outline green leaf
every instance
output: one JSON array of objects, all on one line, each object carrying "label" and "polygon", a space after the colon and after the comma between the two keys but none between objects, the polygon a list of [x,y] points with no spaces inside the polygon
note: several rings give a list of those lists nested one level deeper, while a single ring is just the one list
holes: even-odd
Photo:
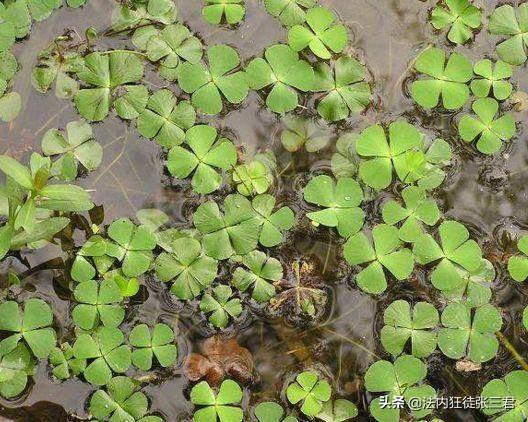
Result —
[{"label": "green leaf", "polygon": [[264,0],[264,2],[267,12],[271,15],[278,18],[282,24],[288,27],[304,23],[306,19],[306,14],[305,9],[314,7],[317,3],[316,0]]},{"label": "green leaf", "polygon": [[240,299],[232,297],[232,290],[230,287],[223,285],[219,285],[212,289],[211,294],[207,293],[204,294],[200,303],[200,309],[205,315],[209,314],[209,320],[214,327],[219,328],[226,328],[230,318],[237,318],[243,311]]},{"label": "green leaf", "polygon": [[281,134],[281,141],[284,148],[291,153],[299,151],[303,146],[307,152],[316,152],[326,147],[330,140],[330,133],[319,125],[312,119],[305,118],[292,115],[288,115],[281,120],[285,127]]},{"label": "green leaf", "polygon": [[7,176],[13,179],[17,184],[26,189],[31,190],[34,188],[33,179],[30,172],[28,168],[19,163],[18,161],[13,158],[6,155],[0,155],[0,170]]},{"label": "green leaf", "polygon": [[237,189],[239,193],[245,196],[251,196],[263,194],[267,192],[273,183],[273,177],[268,166],[261,161],[256,159],[246,164],[242,164],[233,168],[232,176],[234,184],[237,184]]},{"label": "green leaf", "polygon": [[133,328],[129,336],[129,340],[134,349],[132,353],[132,362],[135,366],[144,371],[148,371],[151,369],[154,356],[162,367],[169,367],[174,363],[177,357],[177,348],[174,342],[175,338],[174,333],[170,327],[164,324],[156,324],[151,333],[147,325],[142,324]]},{"label": "green leaf", "polygon": [[193,404],[201,407],[194,412],[193,420],[197,422],[207,422],[218,419],[233,422],[242,422],[243,418],[243,410],[237,406],[241,403],[243,396],[243,392],[239,385],[233,380],[227,379],[222,382],[217,394],[216,394],[206,381],[202,381],[193,387],[190,394],[190,399]]},{"label": "green leaf", "polygon": [[527,54],[526,49],[528,45],[526,37],[527,24],[526,15],[528,12],[528,4],[523,3],[516,9],[510,5],[504,5],[496,8],[490,17],[489,22],[489,30],[492,34],[505,37],[506,39],[498,44],[496,48],[497,54],[502,61],[514,65],[520,65],[524,64],[527,58]]},{"label": "green leaf", "polygon": [[300,408],[301,412],[310,418],[312,418],[321,412],[323,408],[323,403],[329,401],[331,394],[331,388],[328,382],[323,379],[319,379],[318,375],[314,372],[306,371],[296,375],[296,381],[290,384],[285,392],[289,402],[295,405],[300,404]]},{"label": "green leaf", "polygon": [[321,420],[325,422],[341,422],[350,420],[355,418],[358,414],[358,410],[356,405],[350,401],[345,399],[338,399],[334,401],[328,401],[324,403],[321,412],[316,415],[316,418]]},{"label": "green leaf", "polygon": [[474,95],[481,98],[485,98],[491,93],[497,100],[502,101],[508,99],[512,92],[514,86],[507,80],[512,77],[512,69],[509,64],[499,60],[494,64],[488,59],[483,59],[475,64],[474,69],[474,74],[482,77],[473,79],[471,83],[471,89]]},{"label": "green leaf", "polygon": [[480,10],[476,7],[470,4],[469,0],[446,0],[446,8],[439,5],[432,11],[431,22],[435,29],[442,29],[450,27],[447,37],[452,42],[456,44],[465,44],[472,36],[472,29],[478,29],[481,25],[482,15]]},{"label": "green leaf", "polygon": [[270,248],[278,245],[284,241],[284,232],[289,230],[294,226],[295,216],[292,210],[286,206],[274,211],[276,203],[275,198],[268,194],[263,194],[255,197],[252,202],[252,206],[262,227],[259,238],[259,242],[262,246]]},{"label": "green leaf", "polygon": [[[508,373],[503,379],[494,379],[488,382],[482,389],[481,396],[491,404],[482,410],[484,414],[492,416],[498,416],[495,420],[514,421],[520,421],[526,418],[528,414],[528,405],[526,392],[528,391],[528,371],[516,370]],[[503,405],[507,399],[508,403],[513,402],[511,407]]]},{"label": "green leaf", "polygon": [[517,244],[518,250],[522,253],[511,257],[508,262],[508,271],[513,280],[520,282],[525,281],[528,277],[528,235],[523,235],[519,240]]},{"label": "green leaf", "polygon": [[244,18],[245,15],[244,0],[206,0],[206,5],[202,10],[202,15],[207,22],[214,25],[220,24],[225,16],[225,21],[230,25],[234,25],[240,23]]}]

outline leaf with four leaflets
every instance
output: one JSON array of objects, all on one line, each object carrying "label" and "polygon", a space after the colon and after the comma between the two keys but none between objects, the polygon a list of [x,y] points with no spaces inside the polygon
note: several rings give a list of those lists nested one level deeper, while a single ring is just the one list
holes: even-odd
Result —
[{"label": "leaf with four leaflets", "polygon": [[348,421],[355,418],[358,414],[358,410],[356,405],[352,402],[348,400],[344,399],[337,399],[334,401],[330,400],[324,403],[321,412],[316,415],[316,418],[325,422],[341,422]]},{"label": "leaf with four leaflets", "polygon": [[507,37],[507,39],[498,44],[496,48],[497,55],[505,62],[514,65],[521,65],[525,63],[527,59],[527,55],[528,41],[527,37],[528,29],[528,3],[522,3],[516,9],[510,5],[504,5],[496,8],[490,17],[489,22],[489,30],[491,34]]},{"label": "leaf with four leaflets", "polygon": [[289,402],[294,405],[301,403],[300,411],[311,419],[323,410],[323,403],[329,401],[331,394],[331,388],[328,382],[324,379],[320,379],[317,373],[310,371],[306,371],[296,375],[296,380],[289,385],[286,391],[286,395]]},{"label": "leaf with four leaflets", "polygon": [[218,170],[226,171],[232,168],[236,164],[238,156],[236,148],[230,140],[223,137],[218,139],[218,133],[216,129],[210,126],[204,125],[198,125],[189,129],[186,134],[186,140],[184,145],[171,148],[168,155],[167,167],[170,173],[179,179],[189,177],[193,172],[192,183],[193,189],[196,193],[203,194],[208,194],[213,192],[221,186],[222,182],[222,175],[218,173]]},{"label": "leaf with four leaflets", "polygon": [[312,8],[316,6],[317,2],[316,0],[264,0],[265,7],[268,13],[273,16],[279,18],[282,24],[289,27],[294,25],[303,24],[306,20],[306,9]]},{"label": "leaf with four leaflets", "polygon": [[175,338],[173,330],[165,324],[158,323],[153,327],[152,332],[146,324],[141,324],[133,328],[129,335],[129,340],[134,349],[132,352],[132,363],[138,368],[144,371],[149,371],[152,367],[153,356],[155,357],[161,366],[165,368],[170,366],[177,360],[177,346],[174,344]]},{"label": "leaf with four leaflets", "polygon": [[127,4],[117,6],[114,10],[111,17],[112,25],[112,29],[117,32],[122,32],[139,27],[143,27],[153,23],[159,23],[164,25],[168,25],[177,21],[177,9],[173,0],[134,0]]},{"label": "leaf with four leaflets", "polygon": [[346,133],[337,140],[336,145],[337,151],[332,155],[331,162],[331,166],[332,172],[336,178],[347,177],[354,177],[357,173],[360,160],[356,152],[356,147],[355,145],[359,135],[352,133]]},{"label": "leaf with four leaflets", "polygon": [[317,205],[324,208],[323,210],[307,213],[307,216],[312,222],[316,226],[320,224],[329,227],[336,227],[339,234],[343,237],[348,237],[353,235],[361,229],[364,223],[365,214],[359,206],[363,200],[363,191],[357,182],[351,178],[338,178],[336,184],[330,176],[322,175],[312,179],[304,189],[304,200],[309,203]]},{"label": "leaf with four leaflets", "polygon": [[484,154],[490,155],[499,152],[502,146],[502,141],[506,141],[510,139],[515,135],[516,129],[516,124],[512,115],[507,114],[495,119],[499,111],[499,104],[494,98],[482,98],[476,100],[472,106],[473,110],[477,117],[475,118],[466,114],[460,119],[458,127],[459,133],[462,139],[468,143],[473,141],[478,138],[476,145],[477,149]]},{"label": "leaf with four leaflets", "polygon": [[442,29],[450,27],[447,37],[452,42],[456,44],[463,44],[469,40],[472,36],[472,29],[478,29],[481,25],[482,15],[480,10],[476,7],[470,4],[469,0],[444,0],[447,8],[437,5],[432,13],[431,20],[433,26],[437,29]]},{"label": "leaf with four leaflets", "polygon": [[[494,420],[517,422],[525,421],[528,416],[528,372],[523,370],[518,370],[508,373],[503,379],[494,379],[488,382],[483,388],[480,396],[491,404],[481,411],[485,414],[491,416],[497,416]],[[513,406],[507,407],[502,404],[507,399]],[[497,402],[492,402],[492,397],[494,398]]]},{"label": "leaf with four leaflets", "polygon": [[248,84],[244,72],[235,70],[240,64],[239,54],[234,49],[226,45],[214,45],[206,51],[207,66],[201,63],[192,64],[188,62],[181,64],[178,74],[178,81],[182,90],[192,95],[192,103],[198,111],[210,115],[218,114],[223,110],[222,95],[229,103],[236,104],[242,103],[248,94]]},{"label": "leaf with four leaflets", "polygon": [[243,410],[239,407],[243,397],[243,392],[239,385],[233,380],[228,379],[223,381],[217,393],[212,389],[206,381],[202,381],[193,387],[190,394],[190,400],[196,406],[200,406],[200,408],[194,412],[193,419],[196,422],[211,422],[219,420],[229,422],[242,422],[243,418]]},{"label": "leaf with four leaflets", "polygon": [[273,177],[267,165],[263,162],[257,159],[256,159],[248,163],[239,165],[233,168],[232,176],[234,184],[237,184],[237,189],[239,193],[245,196],[251,196],[263,194],[268,191],[268,190],[273,183]]},{"label": "leaf with four leaflets", "polygon": [[60,347],[56,347],[51,350],[49,357],[49,361],[52,367],[52,373],[58,380],[67,380],[72,374],[76,376],[82,373],[85,369],[87,364],[85,359],[76,359],[73,352],[73,349],[70,344],[64,342]]},{"label": "leaf with four leaflets", "polygon": [[493,97],[500,101],[508,99],[512,92],[513,88],[512,84],[507,80],[513,76],[512,67],[507,63],[500,60],[496,61],[494,67],[491,60],[487,59],[483,59],[476,63],[474,67],[474,73],[482,78],[473,79],[470,86],[472,91],[475,96],[482,98],[488,97],[491,91]]},{"label": "leaf with four leaflets", "polygon": [[470,61],[464,56],[458,53],[452,53],[446,63],[446,53],[442,50],[434,47],[430,47],[421,53],[419,57],[416,59],[415,66],[416,71],[432,78],[424,78],[413,82],[411,89],[412,98],[421,106],[428,109],[436,107],[439,103],[441,96],[443,107],[448,110],[453,110],[461,108],[469,100],[469,88],[467,84],[472,78],[473,74],[473,69]]},{"label": "leaf with four leaflets", "polygon": [[517,244],[517,248],[522,253],[513,256],[509,258],[508,263],[508,271],[512,279],[518,282],[524,282],[528,277],[528,235],[523,235],[519,240]]},{"label": "leaf with four leaflets", "polygon": [[239,23],[243,20],[245,15],[244,0],[205,0],[207,4],[202,10],[202,14],[205,20],[210,24],[217,25],[221,23],[224,16],[225,16],[225,21],[230,25],[234,25]]},{"label": "leaf with four leaflets", "polygon": [[19,343],[14,349],[7,353],[3,353],[0,359],[0,396],[8,399],[13,398],[21,394],[25,388],[28,380],[28,375],[32,374],[33,368],[33,364],[31,358],[31,353],[25,344]]},{"label": "leaf with four leaflets", "polygon": [[263,194],[255,197],[252,202],[252,206],[256,214],[256,217],[262,227],[259,238],[259,243],[263,246],[269,248],[279,245],[283,240],[284,236],[283,232],[291,229],[294,226],[295,216],[292,210],[286,206],[282,207],[274,212],[276,201],[274,197],[268,194]]},{"label": "leaf with four leaflets", "polygon": [[397,280],[401,281],[407,279],[411,274],[414,268],[414,258],[412,253],[409,249],[401,247],[402,243],[398,235],[397,227],[382,224],[375,226],[372,230],[373,245],[362,231],[349,238],[344,247],[344,256],[349,265],[356,265],[368,263],[369,265],[360,272],[356,277],[356,281],[361,290],[373,294],[378,294],[384,292],[387,286],[386,274],[384,268],[388,270]]},{"label": "leaf with four leaflets", "polygon": [[305,118],[292,115],[288,115],[281,120],[285,127],[281,134],[281,141],[284,148],[291,153],[299,151],[304,146],[305,150],[310,153],[319,151],[327,146],[330,140],[330,132],[324,129],[313,119]]},{"label": "leaf with four leaflets", "polygon": [[441,319],[442,325],[446,328],[441,328],[438,333],[438,345],[443,354],[453,359],[460,359],[467,356],[469,360],[478,363],[486,362],[494,358],[497,353],[499,347],[499,343],[495,333],[501,330],[502,324],[502,318],[500,312],[489,303],[475,309],[474,312],[463,304],[459,303],[452,303],[446,307],[442,313]]},{"label": "leaf with four leaflets", "polygon": [[323,7],[310,8],[306,13],[306,20],[307,26],[301,25],[295,25],[289,30],[288,37],[288,42],[291,48],[295,51],[301,51],[308,47],[317,57],[327,60],[331,58],[333,53],[341,53],[348,42],[348,35],[345,25],[335,24],[336,17],[333,12]]},{"label": "leaf with four leaflets", "polygon": [[314,80],[314,72],[309,63],[299,58],[299,54],[286,45],[279,44],[266,48],[264,58],[257,58],[251,61],[246,70],[247,81],[251,89],[259,90],[272,86],[271,90],[266,98],[266,104],[271,111],[281,114],[294,110],[299,104],[299,99],[297,91],[308,92],[313,88]]},{"label": "leaf with four leaflets", "polygon": [[212,294],[206,293],[203,296],[200,302],[200,310],[205,314],[209,314],[209,320],[214,327],[221,328],[225,328],[227,325],[231,316],[234,319],[238,317],[242,312],[243,309],[239,298],[233,298],[233,293],[231,287],[224,285],[219,285],[212,289]]}]

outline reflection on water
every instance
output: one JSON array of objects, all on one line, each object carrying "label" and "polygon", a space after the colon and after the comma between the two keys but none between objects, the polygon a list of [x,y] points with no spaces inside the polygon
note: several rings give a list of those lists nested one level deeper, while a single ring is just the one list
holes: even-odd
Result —
[{"label": "reflection on water", "polygon": [[[468,224],[477,236],[488,258],[497,265],[512,243],[504,240],[503,232],[515,233],[528,219],[527,195],[528,151],[522,123],[518,138],[508,148],[504,157],[486,158],[477,155],[456,137],[456,116],[426,113],[417,109],[406,94],[410,63],[424,47],[438,39],[425,23],[433,1],[402,0],[321,0],[322,4],[334,9],[351,30],[352,52],[367,63],[374,86],[375,105],[362,116],[355,117],[333,129],[337,132],[357,131],[376,121],[389,121],[402,113],[431,137],[441,136],[450,142],[456,154],[456,165],[450,170],[446,190],[437,198],[446,215]],[[352,283],[352,274],[340,258],[341,240],[324,229],[316,230],[301,219],[288,244],[275,252],[289,266],[296,257],[313,260],[332,291],[332,310],[317,327],[298,331],[262,318],[245,316],[239,328],[228,332],[253,353],[258,374],[254,391],[263,398],[273,398],[289,375],[304,365],[318,365],[334,382],[336,391],[356,402],[365,417],[368,400],[361,385],[361,376],[373,360],[384,355],[377,338],[382,310],[394,299],[421,297],[439,305],[439,298],[429,289],[420,273],[408,283],[395,283],[377,300],[359,292]],[[81,180],[80,184],[93,191],[94,202],[104,205],[106,223],[117,217],[132,216],[141,208],[161,208],[178,224],[188,224],[190,214],[199,202],[184,183],[174,183],[164,171],[164,157],[157,145],[138,136],[133,125],[112,117],[94,127],[96,138],[104,147],[104,160],[99,170]],[[109,0],[91,0],[84,10],[61,9],[45,22],[36,25],[29,39],[16,47],[22,70],[17,76],[15,89],[23,95],[25,107],[14,123],[0,126],[0,151],[21,159],[37,148],[45,131],[78,118],[72,104],[56,99],[53,94],[40,95],[30,87],[29,76],[38,52],[69,27],[81,37],[87,27],[93,26],[102,32],[106,29],[114,2]],[[192,410],[185,397],[188,387],[182,368],[183,356],[191,352],[203,337],[211,334],[193,310],[176,301],[155,281],[146,280],[141,302],[131,307],[125,327],[131,327],[137,319],[148,323],[160,319],[179,328],[180,362],[173,372],[156,374],[157,379],[144,390],[152,399],[152,411],[171,416],[167,420],[185,420]],[[333,147],[311,155],[300,153],[294,156],[284,151],[277,136],[281,129],[278,119],[262,107],[262,99],[252,92],[245,103],[213,123],[248,152],[271,148],[276,152],[281,168],[286,168],[277,197],[299,212],[304,206],[299,191],[312,172],[328,169]],[[285,30],[266,14],[260,1],[247,0],[247,18],[237,31],[212,27],[201,20],[201,1],[178,0],[181,18],[208,44],[227,43],[238,49],[244,61],[261,54],[266,46],[285,39]],[[2,401],[0,415],[7,420],[67,420],[67,414],[86,417],[85,401],[91,390],[90,385],[74,381],[58,384],[49,379],[45,365],[40,365],[35,376],[36,383],[25,396],[14,402]],[[67,295],[60,278],[66,255],[53,245],[39,252],[23,254],[23,263],[7,258],[0,266],[1,275],[11,268],[25,275],[25,289],[36,291],[53,304],[58,331],[65,333],[71,332]],[[476,395],[484,382],[515,367],[515,361],[503,349],[494,363],[477,374],[456,373],[453,364],[434,354],[429,361],[430,383],[443,395]],[[496,304],[503,307],[506,326],[504,333],[515,346],[526,347],[519,335],[519,310],[526,301],[526,289],[507,285],[500,270],[495,284]],[[471,46],[457,48],[473,58],[489,55],[495,47],[483,32]],[[129,39],[100,39],[96,45],[101,49],[129,46]],[[452,413],[445,416],[446,420],[475,420],[478,415]],[[150,72],[146,81],[155,90],[166,84]],[[528,81],[525,77],[517,82],[520,90],[528,90]],[[526,122],[527,113],[517,115],[519,121]],[[489,11],[497,1],[485,1]],[[30,292],[20,291],[21,298]],[[368,208],[375,211],[377,203]]]}]

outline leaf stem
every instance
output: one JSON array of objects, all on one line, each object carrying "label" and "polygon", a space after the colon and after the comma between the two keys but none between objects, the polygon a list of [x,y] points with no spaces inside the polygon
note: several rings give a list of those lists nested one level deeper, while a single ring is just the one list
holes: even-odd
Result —
[{"label": "leaf stem", "polygon": [[509,341],[501,332],[497,332],[496,335],[499,340],[506,348],[518,362],[522,368],[526,371],[528,371],[528,364],[515,348]]},{"label": "leaf stem", "polygon": [[142,57],[146,59],[148,59],[148,57],[146,54],[139,52],[135,50],[127,50],[121,49],[117,49],[115,50],[109,50],[101,52],[99,53],[102,54],[108,54],[118,52],[122,53],[126,53],[135,54]]}]

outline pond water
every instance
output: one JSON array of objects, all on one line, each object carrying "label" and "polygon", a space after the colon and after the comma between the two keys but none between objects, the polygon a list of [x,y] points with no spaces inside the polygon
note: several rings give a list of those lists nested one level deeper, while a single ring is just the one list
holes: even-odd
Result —
[{"label": "pond water", "polygon": [[[506,281],[505,263],[514,246],[507,234],[519,234],[528,221],[528,150],[525,129],[528,113],[516,113],[519,133],[500,156],[485,157],[458,139],[454,113],[425,112],[408,96],[411,61],[430,43],[443,43],[445,38],[433,33],[426,19],[435,1],[401,0],[320,0],[321,4],[335,11],[351,31],[351,51],[367,64],[375,102],[365,113],[329,128],[335,138],[347,131],[358,132],[374,122],[389,121],[402,114],[427,134],[445,138],[454,149],[455,164],[450,168],[444,190],[436,196],[443,214],[467,225],[483,249],[485,257],[495,265],[494,304],[503,310],[505,325],[502,331],[515,348],[526,355],[526,336],[522,337],[520,317],[528,290]],[[353,274],[342,259],[342,240],[332,231],[313,228],[302,215],[307,206],[302,200],[302,188],[313,174],[329,170],[333,146],[318,153],[287,153],[280,144],[280,120],[263,106],[261,98],[253,91],[243,105],[211,121],[249,152],[273,149],[283,172],[275,192],[281,203],[288,203],[298,216],[298,222],[287,243],[275,252],[287,269],[298,259],[313,262],[316,275],[323,278],[330,292],[331,307],[318,326],[294,329],[288,325],[246,312],[240,322],[226,332],[252,353],[257,377],[252,387],[253,397],[274,397],[297,370],[314,365],[331,378],[335,391],[358,404],[361,420],[367,420],[370,397],[362,386],[364,372],[373,361],[387,356],[378,340],[384,308],[395,299],[423,298],[440,307],[443,301],[425,279],[425,272],[418,269],[410,283],[391,282],[388,290],[378,298],[364,294],[354,285]],[[176,226],[190,225],[190,216],[200,201],[183,183],[173,182],[164,168],[165,157],[158,145],[140,137],[133,126],[113,116],[94,126],[95,137],[104,147],[104,160],[99,169],[80,180],[80,184],[91,191],[94,203],[104,206],[104,223],[119,217],[132,217],[141,208],[159,208],[169,215]],[[78,117],[72,102],[56,99],[52,91],[44,96],[33,89],[29,77],[39,51],[68,28],[82,35],[90,25],[102,32],[110,26],[109,17],[116,3],[110,0],[91,0],[82,10],[62,8],[44,22],[36,24],[27,40],[16,45],[15,52],[22,67],[15,80],[15,88],[23,97],[23,110],[14,122],[0,125],[0,153],[23,159],[39,148],[41,138],[48,128],[61,127]],[[183,370],[185,357],[213,333],[191,309],[178,302],[156,280],[146,279],[140,293],[129,308],[123,330],[127,331],[138,321],[152,323],[159,319],[178,329],[179,364],[172,370],[155,372],[156,377],[144,390],[152,400],[151,411],[165,416],[169,420],[190,420],[193,406],[188,402],[189,384]],[[0,400],[0,419],[9,421],[82,420],[87,418],[86,400],[93,390],[89,384],[74,380],[59,383],[51,379],[46,363],[40,363],[28,392],[15,401]],[[238,50],[245,63],[262,52],[265,47],[285,39],[285,29],[266,13],[260,1],[246,0],[247,17],[236,31],[207,24],[201,17],[201,1],[176,0],[182,21],[208,45],[225,42]],[[63,281],[67,251],[52,245],[35,252],[23,252],[19,259],[11,257],[0,263],[0,279],[4,279],[9,269],[14,269],[24,281],[19,298],[37,293],[53,305],[57,333],[71,333],[73,324]],[[502,346],[496,359],[477,372],[457,372],[453,361],[436,352],[428,359],[428,382],[443,396],[477,396],[486,382],[518,367],[516,359]],[[474,60],[492,55],[495,45],[484,29],[468,46],[455,48]],[[447,421],[484,420],[477,411],[454,410],[437,415]],[[97,39],[98,49],[132,47],[129,39],[124,35]],[[368,205],[367,220],[378,222],[381,197]],[[153,90],[168,85],[150,70],[145,83]],[[522,92],[528,90],[528,75],[524,70],[514,82]],[[480,1],[484,9],[492,11],[498,1]],[[177,85],[168,86],[180,95]]]}]

